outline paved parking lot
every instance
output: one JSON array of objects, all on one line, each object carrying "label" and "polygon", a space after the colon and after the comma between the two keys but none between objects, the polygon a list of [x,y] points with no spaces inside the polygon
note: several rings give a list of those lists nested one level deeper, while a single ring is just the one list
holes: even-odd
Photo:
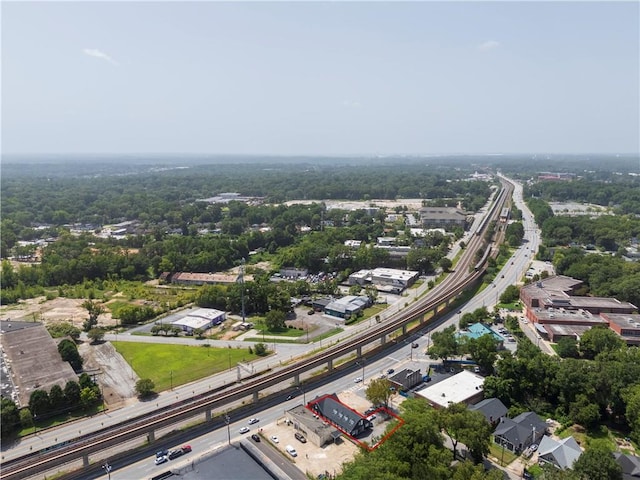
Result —
[{"label": "paved parking lot", "polygon": [[[357,446],[343,437],[342,441],[336,444],[328,444],[322,447],[318,447],[310,442],[302,443],[294,437],[295,431],[293,427],[286,424],[284,418],[274,423],[265,425],[260,431],[263,437],[262,441],[268,441],[293,462],[303,472],[311,474],[315,479],[319,474],[327,473],[337,476],[342,470],[342,464],[352,460],[358,450]],[[299,454],[294,458],[284,451],[287,445],[293,446]],[[278,443],[274,442],[271,437],[275,435],[278,439]]]}]

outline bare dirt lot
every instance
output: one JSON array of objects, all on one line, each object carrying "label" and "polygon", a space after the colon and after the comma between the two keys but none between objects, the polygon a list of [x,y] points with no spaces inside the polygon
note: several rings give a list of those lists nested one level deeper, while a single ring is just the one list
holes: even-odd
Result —
[{"label": "bare dirt lot", "polygon": [[[52,323],[69,322],[81,329],[83,321],[88,318],[87,310],[81,306],[85,299],[73,299],[60,297],[47,301],[45,297],[37,297],[35,298],[21,301],[16,305],[9,305],[0,307],[0,314],[3,319],[8,319],[24,321],[40,321],[46,325]],[[99,316],[99,323],[108,326],[114,324],[115,320],[112,318],[110,313],[105,313]]]},{"label": "bare dirt lot", "polygon": [[97,381],[101,387],[106,405],[110,408],[120,407],[128,403],[136,401],[135,384],[139,378],[134,371],[119,353],[115,349],[111,343],[107,342],[95,345],[84,342],[79,345],[79,351],[85,362],[83,367],[88,371],[95,372]]}]

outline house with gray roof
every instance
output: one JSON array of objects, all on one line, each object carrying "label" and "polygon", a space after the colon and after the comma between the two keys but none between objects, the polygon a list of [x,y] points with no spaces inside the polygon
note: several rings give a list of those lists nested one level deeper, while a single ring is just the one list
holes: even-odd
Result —
[{"label": "house with gray roof", "polygon": [[483,414],[489,423],[494,427],[499,422],[501,418],[507,415],[508,410],[501,400],[494,398],[488,398],[469,406],[469,410],[478,411]]},{"label": "house with gray roof", "polygon": [[541,463],[549,463],[560,469],[572,469],[574,462],[582,455],[582,450],[575,439],[570,436],[559,441],[545,435],[540,442],[538,449],[538,461]]},{"label": "house with gray roof", "polygon": [[532,444],[537,443],[546,432],[546,423],[534,412],[525,412],[512,419],[506,417],[502,417],[493,434],[494,442],[513,452],[518,453],[522,451]]},{"label": "house with gray roof", "polygon": [[613,454],[616,461],[622,468],[623,476],[623,480],[637,480],[640,476],[640,457],[633,455],[628,454],[624,454],[620,452],[614,452]]},{"label": "house with gray roof", "polygon": [[317,415],[336,427],[341,431],[354,438],[370,430],[373,426],[372,422],[368,420],[357,412],[341,402],[335,393],[318,398],[312,401],[309,406]]}]

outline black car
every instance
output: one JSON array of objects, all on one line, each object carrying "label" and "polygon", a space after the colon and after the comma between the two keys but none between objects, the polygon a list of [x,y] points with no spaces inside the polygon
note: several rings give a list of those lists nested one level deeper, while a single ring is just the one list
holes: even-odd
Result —
[{"label": "black car", "polygon": [[387,371],[388,376],[389,375],[393,374],[395,370],[393,368],[389,368]]},{"label": "black car", "polygon": [[168,456],[169,460],[172,460],[181,456],[185,453],[182,449],[177,449],[169,452]]},{"label": "black car", "polygon": [[261,441],[259,435],[255,434],[252,434],[251,437],[255,442],[259,442]]},{"label": "black car", "polygon": [[418,343],[412,343],[411,347],[414,348],[414,349],[419,347]]},{"label": "black car", "polygon": [[307,441],[306,439],[301,433],[297,432],[294,435],[296,439],[302,443],[306,443]]},{"label": "black car", "polygon": [[165,450],[161,450],[156,453],[156,457],[158,458],[163,457],[168,455],[168,450],[164,449]]}]

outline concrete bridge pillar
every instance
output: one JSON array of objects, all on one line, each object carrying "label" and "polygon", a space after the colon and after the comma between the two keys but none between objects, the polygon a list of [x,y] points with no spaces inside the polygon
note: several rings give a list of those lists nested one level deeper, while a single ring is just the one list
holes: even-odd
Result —
[{"label": "concrete bridge pillar", "polygon": [[381,345],[384,345],[386,342],[386,335],[383,334],[380,338],[381,342]]},{"label": "concrete bridge pillar", "polygon": [[205,411],[205,418],[206,422],[210,422],[212,418],[212,413],[209,409]]},{"label": "concrete bridge pillar", "polygon": [[360,346],[358,347],[357,348],[357,356],[360,357],[362,356],[362,347]]},{"label": "concrete bridge pillar", "polygon": [[87,454],[83,454],[82,458],[83,462],[83,467],[89,467],[90,463],[89,462],[89,455]]},{"label": "concrete bridge pillar", "polygon": [[294,377],[294,385],[299,386],[300,384],[300,378],[299,374],[296,374]]},{"label": "concrete bridge pillar", "polygon": [[407,326],[406,324],[402,326],[402,335],[405,335],[407,331]]},{"label": "concrete bridge pillar", "polygon": [[257,403],[259,399],[259,392],[257,391],[253,393],[253,403]]},{"label": "concrete bridge pillar", "polygon": [[154,430],[150,430],[147,435],[148,443],[150,443],[150,444],[155,442],[155,437]]},{"label": "concrete bridge pillar", "polygon": [[327,365],[328,371],[332,371],[333,369],[333,361],[334,360],[330,359],[328,361],[328,367]]}]

